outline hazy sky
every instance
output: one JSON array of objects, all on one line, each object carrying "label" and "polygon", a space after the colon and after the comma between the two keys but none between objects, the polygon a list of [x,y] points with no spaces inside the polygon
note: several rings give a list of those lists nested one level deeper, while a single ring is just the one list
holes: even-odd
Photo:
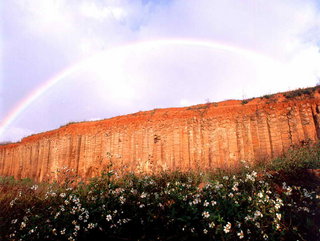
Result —
[{"label": "hazy sky", "polygon": [[144,0],[1,0],[0,9],[0,141],[15,141],[29,134],[56,128],[71,121],[77,121],[109,118],[117,115],[158,108],[182,106],[228,99],[242,99],[301,87],[314,86],[320,79],[320,5],[318,0]]}]

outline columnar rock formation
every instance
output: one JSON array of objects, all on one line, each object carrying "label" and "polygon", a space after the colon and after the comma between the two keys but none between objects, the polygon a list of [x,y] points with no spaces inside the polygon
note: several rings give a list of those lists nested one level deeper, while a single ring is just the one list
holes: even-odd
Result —
[{"label": "columnar rock formation", "polygon": [[22,142],[0,146],[0,176],[28,177],[39,181],[56,179],[56,170],[65,166],[74,170],[80,177],[87,178],[99,174],[102,168],[112,161],[116,168],[124,168],[134,171],[140,170],[145,171],[160,169],[180,170],[199,169],[205,170],[220,167],[236,167],[240,160],[254,161],[262,160],[279,155],[286,151],[290,146],[308,141],[315,141],[320,138],[320,96],[319,89],[310,95],[304,95],[293,98],[285,98],[281,93],[268,98],[257,98],[246,103],[239,101],[228,101],[194,106],[186,108],[179,108],[161,109],[133,114],[99,121],[78,123],[67,125],[58,129],[23,138]]}]

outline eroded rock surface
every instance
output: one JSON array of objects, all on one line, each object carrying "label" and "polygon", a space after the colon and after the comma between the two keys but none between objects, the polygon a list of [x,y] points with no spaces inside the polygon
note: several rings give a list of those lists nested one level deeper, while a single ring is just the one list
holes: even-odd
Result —
[{"label": "eroded rock surface", "polygon": [[308,141],[317,141],[320,137],[320,100],[318,90],[311,96],[302,96],[295,98],[285,98],[282,94],[278,94],[269,99],[256,98],[245,104],[240,101],[229,101],[200,105],[184,108],[177,108],[161,109],[133,114],[99,121],[71,124],[54,130],[24,138],[21,142],[0,146],[0,176],[28,177],[38,181],[53,180],[57,175],[56,170],[65,166],[74,170],[80,177],[89,178],[100,173],[103,167],[112,161],[115,167],[125,167],[129,170],[136,171],[147,171],[165,169],[176,170],[201,169],[205,170],[220,167],[237,167],[240,160],[254,161],[267,159],[279,155],[287,150],[290,146]]}]

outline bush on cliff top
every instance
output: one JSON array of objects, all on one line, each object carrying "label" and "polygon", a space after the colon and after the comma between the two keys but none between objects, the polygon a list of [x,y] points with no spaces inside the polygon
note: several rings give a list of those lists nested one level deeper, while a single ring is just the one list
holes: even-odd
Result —
[{"label": "bush on cliff top", "polygon": [[316,91],[317,87],[317,86],[315,87],[306,88],[302,89],[300,88],[292,91],[286,92],[284,94],[285,97],[289,99],[292,98],[294,98],[299,97],[304,95],[313,96],[313,93]]},{"label": "bush on cliff top", "polygon": [[[0,240],[138,240],[319,240],[320,216],[320,191],[316,184],[305,186],[303,182],[292,178],[299,172],[304,173],[304,167],[319,167],[319,145],[294,150],[280,160],[271,163],[266,167],[257,167],[258,173],[245,162],[242,170],[236,173],[204,174],[174,172],[148,176],[138,176],[131,174],[121,178],[111,169],[103,172],[101,176],[93,179],[87,184],[72,185],[72,178],[61,186],[54,184],[34,184],[30,180],[18,181],[4,177],[0,182]],[[298,158],[305,158],[298,160],[304,164],[298,165],[292,163]],[[294,164],[294,173],[290,170]],[[266,173],[266,169],[273,170]]]}]

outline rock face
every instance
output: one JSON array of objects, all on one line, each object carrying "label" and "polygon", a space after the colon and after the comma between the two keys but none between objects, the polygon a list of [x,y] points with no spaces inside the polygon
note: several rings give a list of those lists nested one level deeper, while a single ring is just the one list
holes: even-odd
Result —
[{"label": "rock face", "polygon": [[86,179],[97,175],[111,161],[115,167],[133,171],[139,170],[148,172],[163,169],[178,170],[200,169],[204,170],[216,168],[237,167],[240,160],[246,160],[250,162],[262,160],[279,155],[286,151],[290,146],[308,141],[317,141],[320,137],[320,99],[319,89],[314,89],[312,95],[304,95],[293,98],[287,98],[282,94],[275,95],[270,98],[258,98],[251,100],[247,103],[239,101],[229,101],[200,105],[184,108],[161,109],[133,114],[99,121],[70,124],[58,129],[24,138],[22,142],[0,146],[0,176],[13,176],[18,179],[28,177],[37,181],[52,180],[57,177],[56,169],[67,167],[74,170],[79,176]]}]

